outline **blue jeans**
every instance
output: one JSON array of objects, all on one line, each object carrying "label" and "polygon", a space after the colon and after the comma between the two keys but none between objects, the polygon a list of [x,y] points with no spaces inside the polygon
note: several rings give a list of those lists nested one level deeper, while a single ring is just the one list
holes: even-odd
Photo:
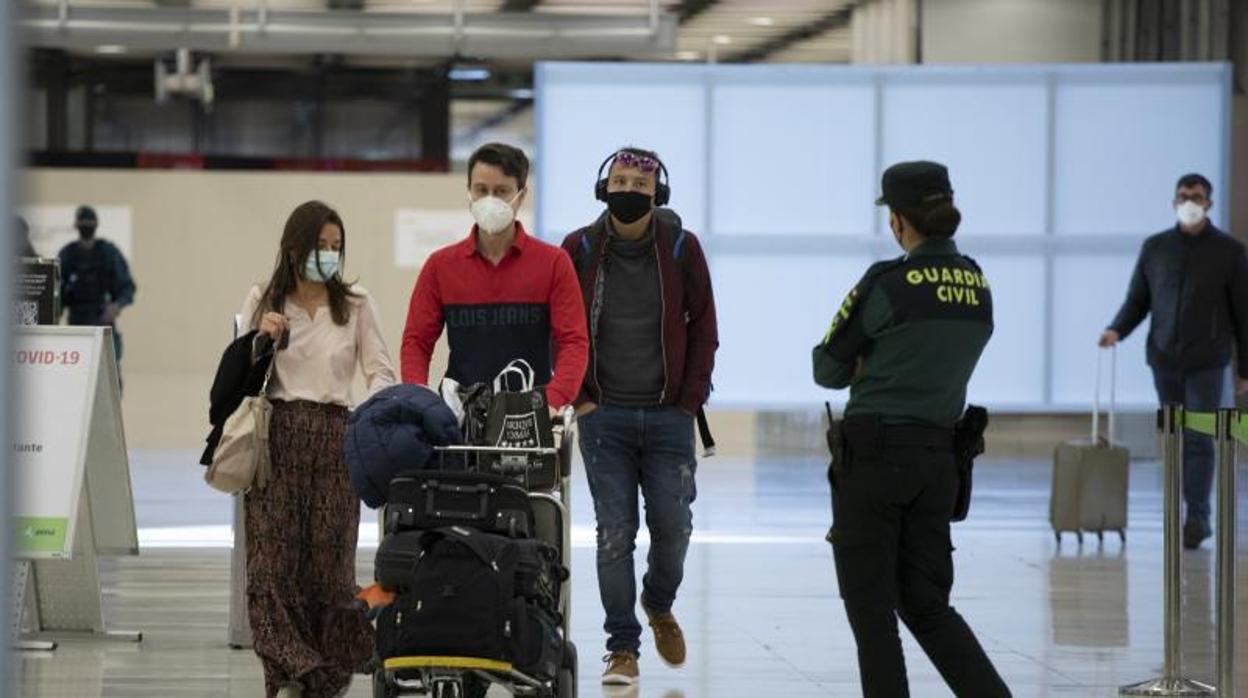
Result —
[{"label": "blue jeans", "polygon": [[[1180,404],[1188,411],[1212,411],[1221,408],[1226,369],[1222,368],[1188,372],[1170,371],[1153,367],[1154,381],[1161,404]],[[1189,430],[1184,433],[1184,454],[1183,493],[1187,508],[1187,518],[1201,521],[1209,531],[1211,508],[1210,502],[1214,473],[1215,449],[1211,438]]]},{"label": "blue jeans", "polygon": [[637,595],[634,561],[635,541],[639,526],[638,490],[644,498],[647,525],[651,541],[641,600],[646,609],[656,613],[670,612],[683,577],[684,563],[692,531],[691,505],[696,497],[695,470],[694,418],[676,407],[630,408],[601,406],[580,419],[580,445],[597,518],[597,564],[600,593],[606,616],[607,650],[639,652],[641,629],[635,610]]}]

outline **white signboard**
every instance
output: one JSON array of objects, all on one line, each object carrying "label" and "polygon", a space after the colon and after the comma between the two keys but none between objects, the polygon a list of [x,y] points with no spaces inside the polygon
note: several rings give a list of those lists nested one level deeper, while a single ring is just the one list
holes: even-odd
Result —
[{"label": "white signboard", "polygon": [[119,390],[110,329],[87,327],[28,327],[15,330],[13,368],[19,399],[13,441],[16,494],[13,500],[14,555],[23,558],[71,558],[83,493],[92,498],[91,515],[95,535],[89,545],[98,552],[134,552],[137,545],[128,463],[120,410]]},{"label": "white signboard", "polygon": [[[74,216],[78,206],[73,204],[33,205],[21,208],[20,214],[30,226],[30,237],[33,247],[40,256],[54,258],[65,245],[78,239],[79,235],[74,226]],[[131,260],[133,243],[132,210],[131,206],[92,205],[98,216],[97,237],[106,239],[116,245],[127,259]]]},{"label": "white signboard", "polygon": [[[472,227],[473,221],[466,204],[462,209],[396,209],[395,214],[394,237],[394,256],[396,266],[400,268],[417,268],[422,266],[427,258],[436,250],[465,239]],[[526,230],[533,231],[533,222],[530,214],[523,210],[519,217]]]}]

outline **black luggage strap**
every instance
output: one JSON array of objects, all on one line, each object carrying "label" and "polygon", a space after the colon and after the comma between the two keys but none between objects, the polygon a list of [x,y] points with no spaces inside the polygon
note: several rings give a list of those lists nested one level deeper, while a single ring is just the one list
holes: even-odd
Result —
[{"label": "black luggage strap", "polygon": [[704,409],[700,407],[696,415],[696,419],[700,437],[703,445],[702,457],[711,457],[715,455],[716,451],[716,446],[714,438],[710,430],[709,425]]},{"label": "black luggage strap", "polygon": [[477,531],[460,527],[448,527],[424,532],[420,535],[420,543],[422,550],[429,550],[437,540],[449,540],[460,544],[469,550],[487,566],[499,572],[496,560],[493,554],[495,548],[482,538],[484,534]]}]

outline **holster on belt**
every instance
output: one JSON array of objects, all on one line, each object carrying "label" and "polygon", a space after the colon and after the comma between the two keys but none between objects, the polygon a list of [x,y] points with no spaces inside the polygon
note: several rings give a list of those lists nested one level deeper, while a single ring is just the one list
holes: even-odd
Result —
[{"label": "holster on belt", "polygon": [[973,486],[973,467],[975,458],[984,452],[985,448],[984,434],[989,422],[989,415],[985,408],[969,404],[964,414],[954,426],[954,453],[959,475],[959,487],[951,521],[958,522],[965,520],[968,515]]}]

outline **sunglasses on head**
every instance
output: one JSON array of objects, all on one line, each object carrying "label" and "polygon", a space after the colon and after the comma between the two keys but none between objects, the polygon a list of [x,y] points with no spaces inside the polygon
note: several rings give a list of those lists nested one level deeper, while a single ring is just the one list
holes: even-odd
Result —
[{"label": "sunglasses on head", "polygon": [[660,166],[656,159],[639,155],[625,151],[619,151],[613,159],[613,164],[618,164],[627,168],[634,168],[646,173],[652,173],[657,171]]}]

